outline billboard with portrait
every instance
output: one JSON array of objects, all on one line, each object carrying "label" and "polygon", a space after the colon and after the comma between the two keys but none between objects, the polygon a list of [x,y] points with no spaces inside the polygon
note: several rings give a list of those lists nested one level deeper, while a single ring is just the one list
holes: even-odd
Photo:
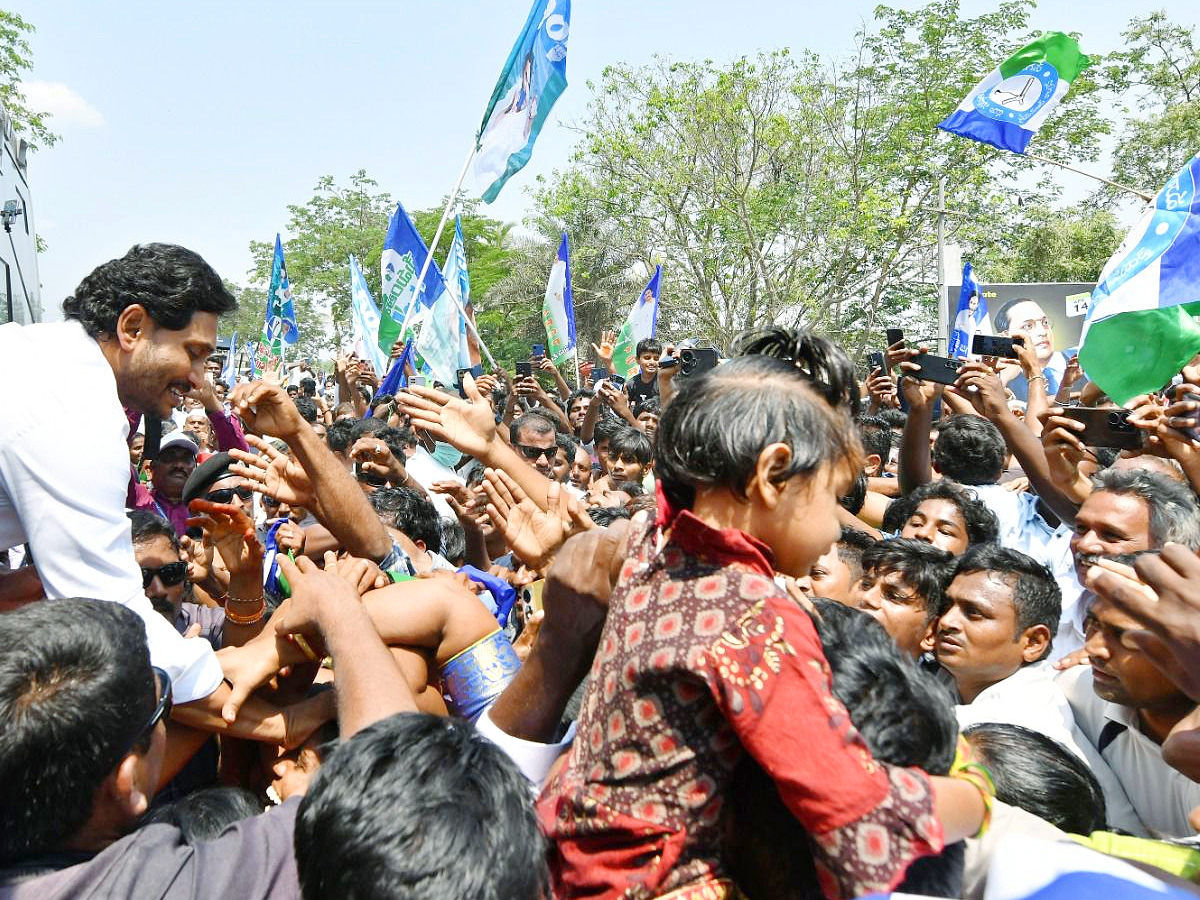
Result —
[{"label": "billboard with portrait", "polygon": [[[980,292],[995,334],[1025,333],[1032,340],[1047,378],[1051,395],[1056,391],[1068,358],[1076,354],[1087,309],[1095,283],[1028,283],[1024,284],[980,283]],[[948,287],[948,299],[950,315],[949,329],[953,330],[959,297],[959,286]],[[1024,378],[1018,378],[1008,385],[1018,398],[1025,399]]]}]

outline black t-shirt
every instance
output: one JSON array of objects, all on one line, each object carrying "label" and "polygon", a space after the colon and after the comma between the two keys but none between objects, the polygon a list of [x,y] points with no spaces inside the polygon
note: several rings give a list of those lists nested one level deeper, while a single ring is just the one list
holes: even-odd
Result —
[{"label": "black t-shirt", "polygon": [[636,405],[646,399],[658,396],[658,383],[657,378],[653,378],[649,383],[643,382],[640,373],[630,378],[625,384],[625,388],[630,405],[636,414]]}]

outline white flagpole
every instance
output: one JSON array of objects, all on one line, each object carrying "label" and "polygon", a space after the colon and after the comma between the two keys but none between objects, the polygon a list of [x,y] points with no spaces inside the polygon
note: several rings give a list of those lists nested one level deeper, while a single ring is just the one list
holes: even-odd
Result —
[{"label": "white flagpole", "polygon": [[580,371],[578,348],[578,341],[574,349],[574,363],[576,379],[576,388],[582,388],[582,381]]},{"label": "white flagpole", "polygon": [[[450,195],[435,234],[429,245],[427,255],[416,281],[413,297],[399,333],[402,340],[418,305],[417,299],[420,295],[437,246],[451,213],[476,151],[476,143],[473,141],[469,152]],[[493,367],[497,365],[490,351],[478,332],[474,324],[466,314],[461,301],[452,292],[451,297],[468,328]]]}]

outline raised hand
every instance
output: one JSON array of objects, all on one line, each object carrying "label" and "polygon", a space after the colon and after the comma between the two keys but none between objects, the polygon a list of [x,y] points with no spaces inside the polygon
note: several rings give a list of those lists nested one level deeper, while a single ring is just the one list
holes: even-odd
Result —
[{"label": "raised hand", "polygon": [[611,362],[617,338],[617,333],[611,330],[607,330],[602,333],[601,341],[599,345],[593,343],[592,346],[597,355],[607,364]]},{"label": "raised hand", "polygon": [[543,511],[532,501],[512,478],[501,470],[488,469],[482,486],[488,498],[488,514],[515,554],[529,566],[539,569],[548,564],[558,549],[573,532],[594,529],[594,523],[574,498],[557,482],[550,482],[547,491],[548,511]]},{"label": "raised hand", "polygon": [[992,369],[982,363],[976,362],[967,362],[960,368],[957,379],[950,391],[968,401],[975,410],[982,416],[989,419],[994,419],[1008,412],[1007,397],[1000,379]]},{"label": "raised hand", "polygon": [[258,456],[234,448],[229,453],[238,462],[230,467],[230,471],[250,481],[254,490],[280,500],[292,506],[311,508],[316,498],[313,483],[299,462],[286,455],[267,442],[253,435],[246,435],[247,443],[261,452]]},{"label": "raised hand", "polygon": [[263,556],[263,549],[257,537],[254,524],[245,514],[240,507],[232,504],[220,504],[196,498],[189,503],[189,509],[195,514],[186,521],[189,527],[199,526],[205,531],[205,544],[211,544],[220,552],[221,558],[231,575],[255,573],[260,576]]},{"label": "raised hand", "polygon": [[396,458],[387,444],[375,437],[365,435],[357,440],[352,447],[349,455],[359,466],[360,470],[387,479],[390,483],[398,485],[407,481],[407,473],[402,461]]},{"label": "raised hand", "polygon": [[494,413],[490,404],[480,393],[472,377],[464,373],[464,389],[467,399],[453,397],[431,388],[412,386],[397,394],[397,402],[411,418],[413,426],[422,429],[437,439],[449,443],[462,453],[479,458],[485,456],[497,433]]},{"label": "raised hand", "polygon": [[292,590],[287,605],[282,606],[270,622],[276,634],[282,635],[300,632],[307,633],[321,633],[328,622],[338,614],[338,608],[348,603],[359,604],[358,580],[350,581],[348,568],[338,571],[338,562],[332,550],[325,553],[325,570],[319,569],[312,560],[302,557],[294,562],[289,557],[278,557],[278,563]]},{"label": "raised hand", "polygon": [[237,386],[229,396],[231,406],[241,419],[247,431],[274,436],[289,441],[309,427],[307,422],[302,418],[294,402],[280,385],[261,381]]}]

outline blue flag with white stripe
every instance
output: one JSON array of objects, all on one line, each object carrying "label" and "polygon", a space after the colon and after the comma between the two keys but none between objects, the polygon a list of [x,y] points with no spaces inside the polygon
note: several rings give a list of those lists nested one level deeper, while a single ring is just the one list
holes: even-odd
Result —
[{"label": "blue flag with white stripe", "polygon": [[390,353],[392,346],[401,336],[400,331],[404,321],[417,311],[431,308],[445,290],[442,274],[435,261],[431,261],[419,297],[416,293],[416,281],[428,255],[428,249],[407,212],[398,202],[390,221],[381,258],[381,276],[382,294],[379,306],[380,324],[376,342],[385,356]]},{"label": "blue flag with white stripe", "polygon": [[948,354],[952,358],[965,359],[970,355],[973,336],[977,334],[990,334],[991,328],[988,304],[981,291],[972,269],[972,265],[968,262],[964,265],[959,299],[952,330]]}]

